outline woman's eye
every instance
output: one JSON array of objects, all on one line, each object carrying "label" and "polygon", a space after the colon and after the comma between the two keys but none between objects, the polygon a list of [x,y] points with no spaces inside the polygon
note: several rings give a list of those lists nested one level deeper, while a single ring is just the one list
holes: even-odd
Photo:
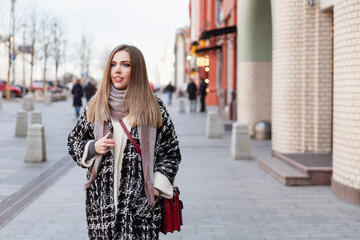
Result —
[{"label": "woman's eye", "polygon": [[130,67],[130,64],[126,63],[124,63],[123,66],[126,67]]},{"label": "woman's eye", "polygon": [[111,67],[115,67],[116,65],[117,64],[111,63]]}]

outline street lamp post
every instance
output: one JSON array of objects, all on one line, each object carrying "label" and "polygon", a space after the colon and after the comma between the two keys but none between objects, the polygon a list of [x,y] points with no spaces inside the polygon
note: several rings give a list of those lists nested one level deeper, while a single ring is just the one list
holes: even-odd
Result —
[{"label": "street lamp post", "polygon": [[23,87],[22,91],[23,89],[22,95],[25,96],[25,84],[26,86],[25,81],[25,33],[26,25],[24,24],[22,24],[23,40]]}]

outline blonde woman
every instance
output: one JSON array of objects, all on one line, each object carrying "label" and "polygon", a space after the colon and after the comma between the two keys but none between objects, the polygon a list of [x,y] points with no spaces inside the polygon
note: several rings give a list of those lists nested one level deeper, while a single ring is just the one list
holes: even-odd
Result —
[{"label": "blonde woman", "polygon": [[[76,125],[68,137],[68,149],[69,153],[78,165],[88,169],[87,176],[88,181],[85,186],[86,192],[86,211],[89,239],[158,239],[161,222],[161,210],[160,197],[172,198],[172,187],[181,159],[179,146],[173,124],[161,100],[154,96],[149,83],[144,57],[138,48],[128,45],[120,45],[113,50],[108,59],[102,81],[98,90],[94,96],[81,114]],[[135,146],[129,139],[123,127],[127,129],[134,140]],[[120,125],[121,120],[125,127]],[[137,144],[140,149],[135,149]]]}]

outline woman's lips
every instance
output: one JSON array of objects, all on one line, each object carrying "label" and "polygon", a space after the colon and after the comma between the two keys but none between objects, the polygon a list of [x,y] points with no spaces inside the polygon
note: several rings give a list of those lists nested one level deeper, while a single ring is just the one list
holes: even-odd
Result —
[{"label": "woman's lips", "polygon": [[123,78],[119,77],[115,77],[114,80],[114,81],[119,82],[123,81]]}]

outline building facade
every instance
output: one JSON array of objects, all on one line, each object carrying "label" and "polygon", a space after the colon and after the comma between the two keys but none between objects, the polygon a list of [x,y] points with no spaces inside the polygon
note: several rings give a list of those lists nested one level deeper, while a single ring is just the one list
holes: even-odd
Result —
[{"label": "building facade", "polygon": [[178,92],[182,93],[183,89],[183,86],[189,81],[190,63],[192,57],[190,55],[190,48],[189,29],[186,29],[182,28],[177,30],[175,41],[175,46],[174,50],[175,56],[175,86]]},{"label": "building facade", "polygon": [[237,117],[238,121],[248,124],[250,135],[253,135],[254,125],[259,121],[271,121],[272,101],[272,35],[271,12],[271,4],[269,0],[238,0],[238,19],[237,23],[238,39],[237,64],[237,69],[238,73],[237,78],[237,94],[238,98],[237,105]]},{"label": "building facade", "polygon": [[[360,103],[359,87],[360,73],[359,62],[360,44],[357,39],[360,35],[358,24],[360,20],[360,1],[322,0],[312,1],[254,0],[238,0],[238,7],[238,50],[238,120],[247,123],[250,131],[253,126],[252,117],[256,120],[259,116],[256,110],[266,114],[265,119],[271,115],[272,131],[272,149],[276,156],[283,155],[303,156],[303,160],[310,156],[308,163],[316,165],[320,158],[327,156],[332,167],[331,186],[333,193],[349,202],[360,204]],[[271,105],[271,108],[259,102],[262,95]],[[251,33],[255,34],[254,38],[248,37]],[[260,22],[265,16],[268,20]],[[265,25],[270,22],[272,26]],[[268,35],[264,36],[270,28]],[[257,35],[257,30],[262,35]],[[270,45],[272,50],[268,51]]]},{"label": "building facade", "polygon": [[229,1],[191,0],[190,5],[191,27],[189,36],[191,43],[190,52],[194,58],[192,63],[195,70],[195,75],[197,82],[202,77],[209,79],[209,89],[208,104],[217,105],[222,119],[234,119],[248,125],[250,135],[254,135],[254,127],[256,123],[263,120],[271,122],[272,148],[274,156],[296,156],[305,160],[316,169],[318,163],[326,161],[330,170],[329,181],[314,181],[318,184],[330,184],[334,194],[351,203],[360,204],[360,40],[360,0],[247,0]]},{"label": "building facade", "polygon": [[191,46],[190,57],[191,65],[190,76],[194,78],[195,82],[199,85],[200,79],[204,79],[208,84],[206,103],[208,105],[218,105],[219,113],[225,120],[236,120],[236,77],[237,73],[236,64],[236,49],[237,45],[236,38],[236,31],[237,13],[236,8],[237,0],[231,0],[218,1],[208,0],[192,0],[190,3],[190,16],[191,20],[190,33]]}]

